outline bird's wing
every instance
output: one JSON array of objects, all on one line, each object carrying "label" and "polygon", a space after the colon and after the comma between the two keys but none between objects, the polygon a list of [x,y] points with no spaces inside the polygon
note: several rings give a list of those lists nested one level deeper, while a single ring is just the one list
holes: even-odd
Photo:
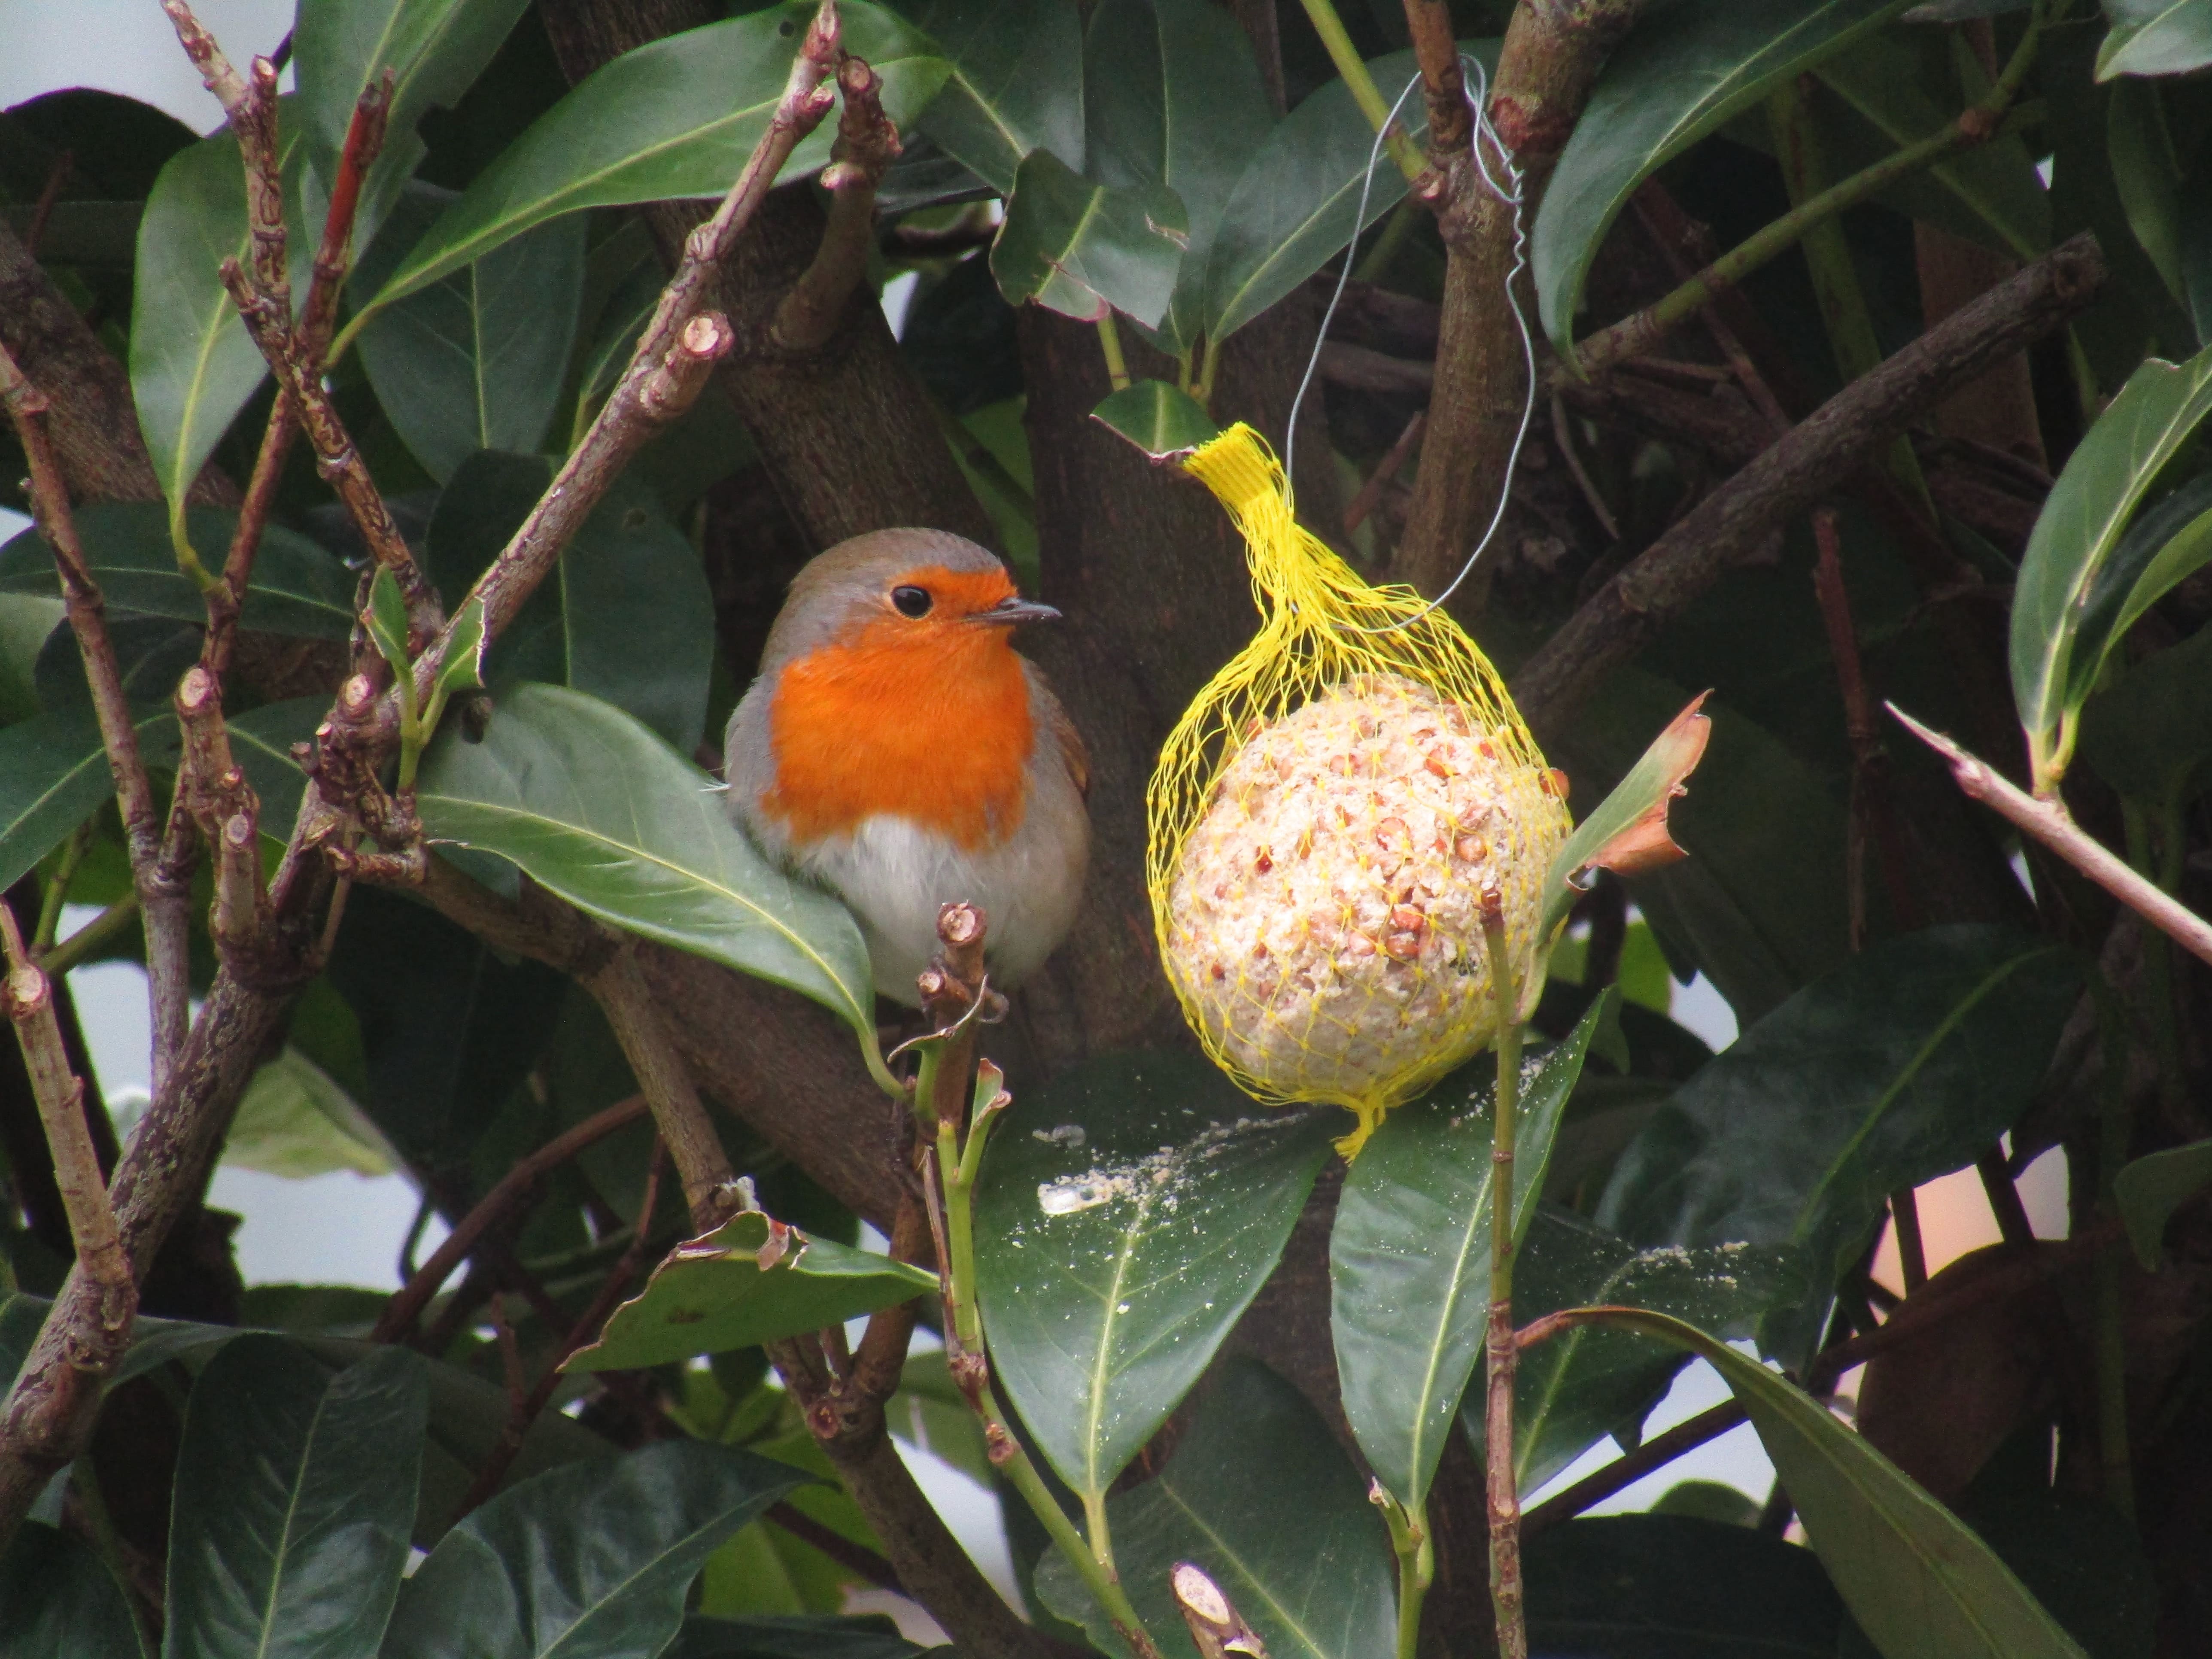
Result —
[{"label": "bird's wing", "polygon": [[1080,794],[1087,799],[1091,781],[1091,760],[1082,736],[1036,665],[1024,659],[1024,666],[1030,685],[1068,774]]}]

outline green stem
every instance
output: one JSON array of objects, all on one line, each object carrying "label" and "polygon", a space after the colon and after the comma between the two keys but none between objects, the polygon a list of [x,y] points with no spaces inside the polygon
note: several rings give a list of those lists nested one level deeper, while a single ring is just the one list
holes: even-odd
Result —
[{"label": "green stem", "polygon": [[1491,1580],[1500,1659],[1527,1659],[1528,1645],[1523,1610],[1513,1408],[1517,1349],[1511,1311],[1516,1231],[1515,1166],[1522,1030],[1518,1019],[1518,994],[1501,904],[1493,892],[1484,895],[1483,925],[1498,1022],[1492,1187],[1492,1252],[1488,1319],[1486,1438]]},{"label": "green stem", "polygon": [[1407,1510],[1381,1488],[1378,1481],[1370,1492],[1370,1498],[1382,1510],[1397,1560],[1399,1588],[1396,1659],[1416,1659],[1425,1595],[1433,1580],[1433,1550],[1424,1504]]},{"label": "green stem", "polygon": [[1354,280],[1364,282],[1380,282],[1388,273],[1407,240],[1423,207],[1417,198],[1410,195],[1401,199],[1385,223],[1382,233],[1353,270]]},{"label": "green stem", "polygon": [[107,907],[99,916],[43,955],[40,964],[51,977],[66,973],[128,925],[137,914],[138,898],[136,890],[127,893]]},{"label": "green stem", "polygon": [[1209,335],[1204,341],[1199,375],[1191,391],[1194,399],[1203,406],[1210,405],[1217,374],[1220,342],[1218,337]]},{"label": "green stem", "polygon": [[31,945],[33,953],[42,955],[51,949],[70,884],[90,843],[94,827],[89,820],[77,827],[64,844],[53,874],[46,885],[40,911]]},{"label": "green stem", "polygon": [[1731,287],[1802,239],[1811,229],[1878,193],[1899,179],[1954,154],[1991,141],[2004,131],[2022,82],[2034,61],[2044,15],[2039,7],[2014,52],[1989,94],[1943,128],[1809,198],[1746,240],[1647,308],[1577,345],[1574,356],[1583,372],[1589,374],[1644,349],[1705,306],[1719,292]]},{"label": "green stem", "polygon": [[[1363,114],[1376,131],[1382,131],[1389,119],[1391,103],[1380,92],[1348,35],[1330,0],[1302,0],[1304,10]],[[1394,129],[1385,139],[1385,148],[1408,181],[1418,179],[1425,168],[1425,161],[1405,133]]]},{"label": "green stem", "polygon": [[1112,388],[1117,392],[1127,389],[1132,382],[1125,361],[1113,313],[1108,308],[1097,319],[1097,327]]}]

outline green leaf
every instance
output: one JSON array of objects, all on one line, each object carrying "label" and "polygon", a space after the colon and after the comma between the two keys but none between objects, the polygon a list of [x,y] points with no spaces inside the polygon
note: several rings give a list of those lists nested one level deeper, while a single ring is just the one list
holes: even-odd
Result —
[{"label": "green leaf", "polygon": [[[138,419],[161,487],[173,513],[179,511],[198,472],[231,422],[260,384],[267,369],[219,278],[224,258],[250,258],[243,167],[235,138],[225,131],[178,153],[164,166],[152,189],[139,225],[130,337],[129,374]],[[296,164],[302,155],[296,123],[287,119],[280,129],[279,150],[288,184],[288,218]],[[280,112],[289,113],[292,100],[280,100]]]},{"label": "green leaf", "polygon": [[1188,453],[1218,434],[1219,429],[1202,406],[1188,394],[1165,382],[1145,379],[1109,395],[1092,410],[1092,417],[1153,459],[1158,460]]},{"label": "green leaf", "polygon": [[294,32],[295,78],[304,119],[320,148],[333,155],[341,151],[356,105],[362,91],[387,67],[396,72],[386,126],[392,134],[411,133],[423,113],[433,106],[452,108],[490,61],[527,5],[526,0],[301,0]]},{"label": "green leaf", "polygon": [[2108,149],[2112,179],[2131,232],[2169,291],[2179,301],[2184,297],[2180,190],[2182,167],[2156,87],[2131,78],[2111,88],[2106,114]]},{"label": "green leaf", "polygon": [[2165,1226],[2175,1211],[2212,1182],[2212,1140],[2202,1140],[2138,1158],[2122,1167],[2116,1178],[2116,1197],[2136,1254],[2146,1272],[2155,1272],[2159,1267]]},{"label": "green leaf", "polygon": [[[1255,1361],[1240,1357],[1227,1362],[1158,1476],[1106,1503],[1119,1575],[1132,1601],[1168,1659],[1194,1659],[1195,1652],[1167,1584],[1176,1563],[1193,1560],[1211,1576],[1261,1639],[1271,1659],[1369,1659],[1394,1651],[1395,1570],[1385,1527],[1325,1422],[1295,1389]],[[1054,1553],[1038,1566],[1036,1589],[1048,1610],[1083,1626],[1103,1654],[1126,1647],[1068,1565]]]},{"label": "green leaf", "polygon": [[166,1652],[175,1659],[358,1659],[373,1655],[393,1606],[408,1554],[428,1402],[428,1362],[408,1348],[387,1346],[335,1375],[286,1338],[251,1333],[236,1338],[211,1360],[191,1390],[178,1465],[167,1579]]},{"label": "green leaf", "polygon": [[1085,160],[1083,22],[1076,0],[936,0],[920,21],[950,64],[950,77],[919,118],[919,131],[1003,195],[1012,193],[1019,162],[1033,150],[1044,149],[1079,167]]},{"label": "green leaf", "polygon": [[1175,191],[1186,213],[1187,244],[1168,312],[1159,324],[1153,343],[1171,357],[1191,351],[1203,329],[1208,258],[1235,188],[1248,162],[1272,131],[1276,121],[1249,41],[1233,14],[1206,0],[1105,0],[1091,15],[1083,58],[1088,175],[1109,186],[1131,189],[1162,183]]},{"label": "green leaf", "polygon": [[[115,786],[95,716],[88,708],[74,707],[31,717],[0,731],[0,875],[9,885],[20,878],[114,793]],[[179,742],[175,715],[164,709],[141,720],[137,727],[143,757],[151,765],[173,762]]]},{"label": "green leaf", "polygon": [[[2017,580],[2011,621],[2010,659],[2016,705],[2029,738],[2037,786],[2048,788],[2062,775],[2075,744],[2074,720],[2118,633],[2087,627],[2092,601],[2136,509],[2212,406],[2212,349],[2179,366],[2154,357],[2142,363],[2074,451],[2048,497],[2030,536]],[[2129,582],[2113,626],[2152,583],[2152,568],[2145,568]],[[2193,553],[2154,562],[2164,574],[2176,566],[2189,568]]]},{"label": "green leaf", "polygon": [[[90,569],[111,608],[190,623],[204,623],[207,608],[200,590],[179,570],[169,537],[167,516],[159,503],[100,501],[78,507],[76,522]],[[344,640],[352,630],[355,580],[342,561],[306,537],[272,524],[264,532],[241,613],[241,627],[252,630],[294,636]],[[25,530],[0,546],[0,592],[58,596],[60,589],[51,548],[35,530]],[[218,567],[238,524],[234,510],[194,507],[184,515],[187,535]]]},{"label": "green leaf", "polygon": [[435,692],[441,698],[454,691],[482,685],[482,662],[485,642],[483,600],[472,593],[454,621],[446,659],[441,665],[435,684]]},{"label": "green leaf", "polygon": [[[1386,154],[1375,161],[1363,214],[1360,196],[1375,153],[1375,132],[1340,78],[1310,94],[1260,143],[1231,191],[1206,264],[1203,327],[1216,339],[1224,339],[1296,289],[1404,197],[1407,181]],[[1366,65],[1377,86],[1396,91],[1415,70],[1409,51],[1376,58]],[[1425,105],[1416,96],[1401,114],[1401,123],[1418,145],[1425,136]]]},{"label": "green leaf", "polygon": [[2086,703],[2081,718],[2081,753],[2112,787],[2140,802],[2179,806],[2212,784],[2212,629],[2201,629],[2179,644],[2147,657]]},{"label": "green leaf", "polygon": [[1577,1519],[1535,1534],[1524,1545],[1524,1600],[1532,1651],[1547,1654],[1602,1654],[1607,1659],[1833,1659],[1849,1620],[1834,1586],[1814,1553],[1749,1528],[1672,1515],[1650,1514]]},{"label": "green leaf", "polygon": [[1902,9],[1907,0],[1805,0],[1784,7],[1767,0],[1706,0],[1696,7],[1658,12],[1647,16],[1607,61],[1561,156],[1534,222],[1530,260],[1543,325],[1564,356],[1571,359],[1574,324],[1588,270],[1613,221],[1644,179],[1781,83],[1846,49]]},{"label": "green leaf", "polygon": [[4,1556],[0,1556],[0,1629],[8,1632],[9,1659],[142,1659],[144,1651],[125,1591],[91,1545],[34,1519],[21,1522]]},{"label": "green leaf", "polygon": [[[1759,1317],[1775,1307],[1801,1304],[1809,1290],[1797,1255],[1785,1248],[1726,1244],[1687,1249],[1672,1245],[1640,1249],[1565,1210],[1541,1206],[1516,1259],[1514,1310],[1516,1326],[1563,1309],[1589,1305],[1626,1305],[1668,1314],[1729,1338],[1749,1337]],[[1603,1437],[1638,1423],[1683,1361],[1638,1339],[1589,1326],[1561,1334],[1522,1354],[1516,1381],[1515,1459],[1518,1490],[1534,1491]],[[1480,1389],[1462,1404],[1462,1422],[1478,1452],[1485,1447],[1486,1426]]]},{"label": "green leaf", "polygon": [[[781,5],[656,40],[625,54],[590,76],[484,167],[348,326],[463,269],[537,224],[579,210],[683,198],[719,198],[732,185],[769,124],[814,7],[802,3]],[[949,69],[925,37],[868,0],[847,0],[841,7],[843,46],[882,75],[884,112],[902,130],[942,85]],[[787,181],[823,166],[836,125],[834,115],[799,147],[779,177]]]},{"label": "green leaf", "polygon": [[561,398],[583,288],[586,221],[580,216],[568,216],[540,224],[493,249],[477,261],[379,311],[359,337],[360,357],[382,409],[413,455],[434,477],[446,481],[469,455],[482,449],[533,452],[544,438]]},{"label": "green leaf", "polygon": [[[2047,195],[2025,143],[2015,135],[2006,135],[1935,164],[1915,178],[1915,192],[1940,192],[1953,206],[1946,216],[1960,218],[2017,258],[2033,258],[2050,245],[2051,213]],[[1881,136],[1888,153],[1931,136],[1947,125],[1956,112],[1942,106],[1924,90],[1917,44],[1890,31],[1866,35],[1850,49],[1822,61],[1817,71],[1820,80]],[[1840,177],[1881,157],[1838,155],[1833,172]]]},{"label": "green leaf", "polygon": [[1707,694],[1700,694],[1658,734],[1624,778],[1576,829],[1554,858],[1547,876],[1545,909],[1539,932],[1548,939],[1562,926],[1579,894],[1579,882],[1586,872],[1602,866],[1633,873],[1653,860],[1664,860],[1671,846],[1666,824],[1670,801],[1685,792],[1682,780],[1699,763],[1711,737],[1711,720],[1700,712]]},{"label": "green leaf", "polygon": [[395,574],[389,566],[380,566],[371,584],[369,606],[364,618],[373,641],[398,678],[408,678],[412,663],[407,643],[410,629],[406,605]]},{"label": "green leaf", "polygon": [[2113,24],[2097,55],[2096,77],[2100,82],[2121,76],[2167,76],[2185,74],[2212,63],[2212,0],[2108,0],[2106,9]]},{"label": "green leaf", "polygon": [[837,901],[778,873],[729,821],[710,779],[629,714],[586,695],[556,687],[524,684],[502,696],[480,743],[448,730],[428,754],[418,783],[418,808],[429,836],[506,858],[547,889],[611,924],[794,989],[831,1009],[870,1042],[873,1036],[873,982],[857,925]]},{"label": "green leaf", "polygon": [[[1478,1059],[1423,1100],[1396,1109],[1384,1121],[1346,1175],[1330,1240],[1331,1324],[1345,1413],[1366,1462],[1392,1495],[1410,1510],[1422,1506],[1484,1342],[1492,1256],[1493,1136],[1494,1064]],[[1555,1132],[1609,996],[1599,996],[1568,1038],[1523,1067],[1512,1185],[1516,1239],[1534,1218]]]},{"label": "green leaf", "polygon": [[[697,553],[641,482],[619,477],[563,552],[550,580],[543,583],[485,656],[484,672],[495,690],[520,679],[568,685],[628,710],[685,754],[701,741],[714,652],[713,603]],[[523,521],[552,479],[552,464],[544,458],[485,453],[466,460],[439,498],[427,535],[428,568],[442,592],[456,604]]]},{"label": "green leaf", "polygon": [[821,1615],[757,1616],[733,1619],[695,1614],[686,1619],[675,1641],[661,1653],[660,1659],[903,1659],[923,1651],[900,1636],[889,1620],[880,1615],[847,1617]]},{"label": "green leaf", "polygon": [[1715,1367],[1747,1411],[1818,1554],[1850,1610],[1887,1659],[2086,1659],[2084,1653],[1973,1532],[1810,1396],[1723,1341],[1665,1315],[1622,1309],[1593,1310],[1593,1323],[1640,1334],[1698,1354]]},{"label": "green leaf", "polygon": [[714,1547],[806,1479],[800,1472],[742,1451],[688,1440],[656,1443],[636,1451],[556,1468],[502,1492],[451,1529],[404,1584],[380,1659],[627,1659],[659,1653],[678,1633],[690,1581]]},{"label": "green leaf", "polygon": [[[111,1388],[208,1346],[219,1346],[240,1334],[237,1328],[140,1316],[133,1323],[131,1346],[110,1384]],[[0,1299],[0,1385],[10,1385],[38,1336],[52,1304],[48,1299],[17,1292]]]},{"label": "green leaf", "polygon": [[1880,942],[1790,999],[1716,1057],[1659,1109],[1621,1158],[1595,1212],[1598,1222],[1639,1245],[1784,1244],[1804,1249],[1817,1296],[1800,1309],[1772,1314],[1762,1325],[1761,1346],[1795,1364],[1810,1355],[1832,1289],[1880,1229],[1888,1193],[1969,1164],[2016,1120],[2040,1083],[2060,1029],[2081,988],[2081,966],[2066,951],[2001,927],[1969,924],[1938,927]]},{"label": "green leaf", "polygon": [[996,1380],[1053,1467],[1079,1492],[1101,1496],[1190,1389],[1273,1267],[1324,1159],[1334,1114],[1258,1108],[1209,1063],[1196,1055],[1127,1054],[1091,1060],[1018,1097],[995,1133],[976,1201],[977,1279]]},{"label": "green leaf", "polygon": [[828,1327],[938,1290],[935,1273],[801,1232],[757,1211],[739,1213],[714,1232],[681,1244],[655,1268],[644,1291],[617,1309],[599,1340],[572,1356],[564,1368],[580,1371],[635,1369],[739,1348]]},{"label": "green leaf", "polygon": [[1080,320],[1096,321],[1114,308],[1147,327],[1158,325],[1168,309],[1187,246],[1187,219],[1180,198],[1165,185],[1152,184],[1116,190],[1086,179],[1049,151],[1037,149],[1024,159],[989,258],[992,272],[1010,304],[1030,301]]},{"label": "green leaf", "polygon": [[222,1164],[292,1178],[304,1178],[346,1170],[364,1176],[386,1176],[399,1167],[398,1156],[367,1115],[337,1083],[306,1058],[289,1048],[257,1070],[240,1102],[222,1150]]}]

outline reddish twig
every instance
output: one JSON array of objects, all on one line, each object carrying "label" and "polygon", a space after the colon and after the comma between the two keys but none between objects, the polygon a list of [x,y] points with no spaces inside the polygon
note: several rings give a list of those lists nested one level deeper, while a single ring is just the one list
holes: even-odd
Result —
[{"label": "reddish twig", "polygon": [[605,1136],[646,1115],[645,1097],[637,1094],[604,1109],[568,1129],[519,1162],[471,1208],[429,1258],[386,1305],[371,1335],[372,1341],[387,1343],[403,1340],[455,1267],[469,1255],[479,1237],[504,1217],[545,1175]]},{"label": "reddish twig", "polygon": [[[606,1322],[630,1286],[642,1261],[665,1160],[665,1145],[656,1137],[648,1158],[647,1175],[631,1240],[586,1308],[570,1327],[529,1393],[514,1399],[502,1435],[456,1510],[455,1519],[465,1516],[496,1492],[522,1448],[530,1430],[550,1401],[568,1357],[599,1337]],[[503,1320],[500,1321],[504,1349],[512,1340]]]},{"label": "reddish twig", "polygon": [[803,353],[819,349],[835,333],[843,312],[860,285],[875,245],[874,210],[878,187],[890,164],[902,152],[899,135],[881,105],[882,80],[862,58],[846,54],[836,72],[843,105],[831,161],[818,181],[830,198],[824,230],[813,259],[779,303],[769,328],[772,340],[783,349]]},{"label": "reddish twig", "polygon": [[64,149],[57,158],[41,190],[23,237],[23,245],[27,253],[35,258],[49,219],[74,166],[73,152]]},{"label": "reddish twig", "polygon": [[784,1500],[777,1502],[765,1512],[763,1518],[868,1583],[902,1595],[909,1594],[892,1563],[878,1553],[852,1540]]},{"label": "reddish twig", "polygon": [[1426,422],[1426,409],[1417,410],[1344,512],[1343,523],[1346,535],[1357,530],[1375,508],[1386,485],[1395,477],[1419,444]]},{"label": "reddish twig", "polygon": [[2186,908],[2078,827],[2060,798],[2031,796],[1950,738],[1916,721],[1890,703],[1890,713],[1948,763],[1959,787],[1969,797],[1991,808],[2024,833],[2045,846],[2124,904],[2202,959],[2212,963],[2212,924]]}]

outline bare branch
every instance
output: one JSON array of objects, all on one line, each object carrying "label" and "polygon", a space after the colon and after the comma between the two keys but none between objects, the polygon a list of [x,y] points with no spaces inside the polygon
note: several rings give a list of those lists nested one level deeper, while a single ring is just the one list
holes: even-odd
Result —
[{"label": "bare branch", "polygon": [[234,121],[238,120],[249,96],[246,82],[234,70],[213,38],[199,22],[186,0],[161,0],[162,9],[169,16],[182,46],[199,72],[206,87],[216,98]]},{"label": "bare branch", "polygon": [[1605,585],[1522,667],[1512,682],[1513,695],[1540,737],[1559,730],[1607,671],[1632,656],[1785,518],[1805,510],[1840,477],[1848,477],[1921,411],[2089,304],[2104,279],[2106,268],[2094,238],[2085,232],[2025,268],[2018,276],[1957,313],[1850,386],[1752,460]]},{"label": "bare branch", "polygon": [[878,186],[888,166],[902,152],[898,133],[881,106],[882,78],[862,59],[848,54],[840,65],[837,80],[844,100],[831,162],[819,180],[830,197],[826,228],[814,258],[780,302],[771,325],[770,337],[779,348],[800,352],[817,350],[834,335],[843,311],[860,288],[875,245],[874,210]]},{"label": "bare branch", "polygon": [[[1238,1613],[1215,1581],[1194,1562],[1178,1562],[1170,1571],[1170,1588],[1201,1659],[1228,1659],[1228,1656],[1244,1656],[1248,1659],[1267,1659],[1264,1643]],[[1409,15],[1415,8],[1409,0]]]},{"label": "bare branch", "polygon": [[106,630],[103,599],[77,536],[66,487],[46,428],[47,399],[24,377],[10,355],[0,347],[0,399],[9,411],[29,465],[31,501],[38,526],[54,554],[69,619],[76,638],[119,803],[134,882],[143,913],[154,1036],[152,1077],[157,1094],[183,1045],[188,1013],[186,888],[163,879],[159,817],[112,645]]},{"label": "bare branch", "polygon": [[2081,829],[2059,798],[2031,796],[1951,739],[1917,721],[1890,703],[1889,712],[1949,763],[1957,785],[1969,797],[1993,809],[2020,830],[2039,841],[2138,915],[2207,963],[2212,964],[2212,924],[2191,911]]},{"label": "bare branch", "polygon": [[647,1102],[677,1169],[695,1227],[702,1234],[720,1226],[735,1211],[734,1171],[684,1062],[674,1049],[661,1013],[639,969],[633,943],[625,939],[613,951],[604,966],[580,980],[600,1005]]}]

